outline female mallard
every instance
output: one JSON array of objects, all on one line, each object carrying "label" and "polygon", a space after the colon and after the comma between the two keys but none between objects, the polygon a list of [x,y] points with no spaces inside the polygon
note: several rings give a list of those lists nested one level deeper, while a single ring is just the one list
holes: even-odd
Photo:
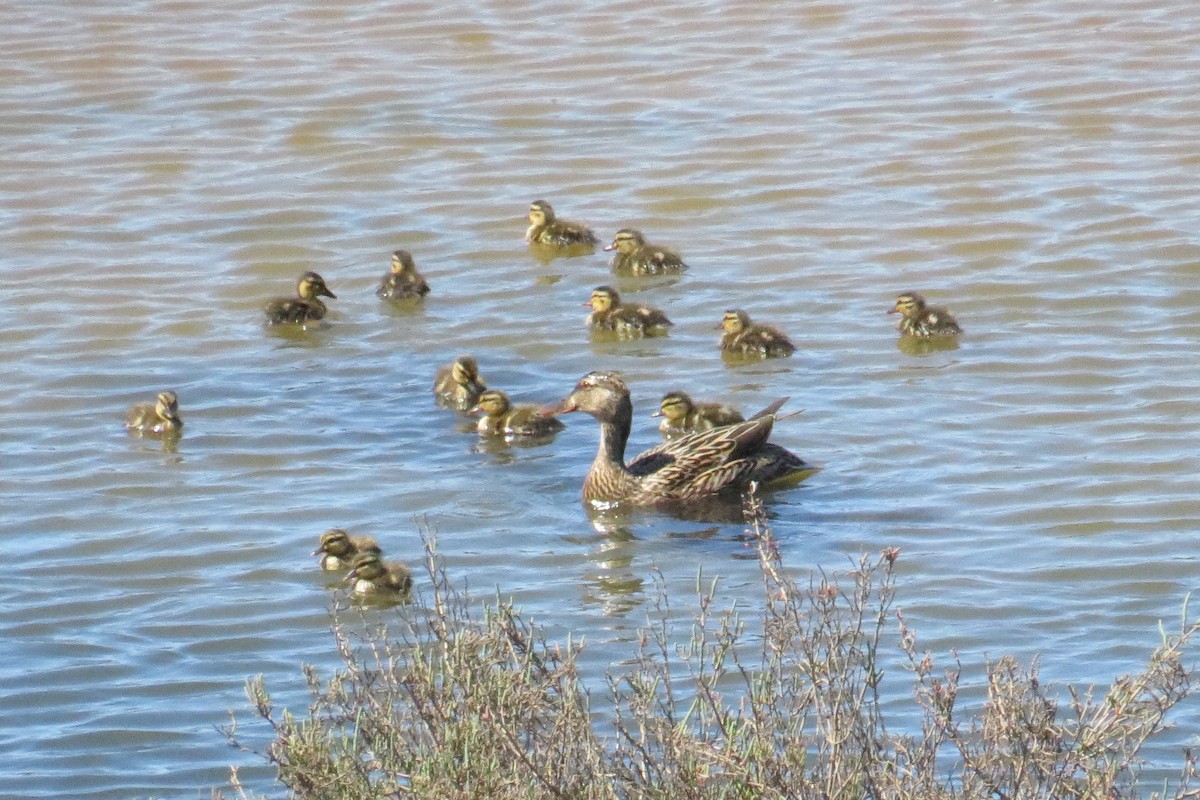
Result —
[{"label": "female mallard", "polygon": [[318,548],[312,552],[312,556],[322,555],[320,563],[323,570],[331,571],[349,568],[357,555],[364,553],[381,554],[381,548],[374,538],[366,536],[355,536],[340,528],[332,528],[321,535]]},{"label": "female mallard", "polygon": [[624,457],[633,411],[628,387],[617,373],[601,371],[585,375],[566,399],[545,413],[586,412],[598,420],[601,429],[600,448],[583,484],[583,500],[599,506],[623,502],[646,505],[693,500],[746,490],[753,483],[764,484],[813,469],[801,459],[782,447],[768,442],[777,411],[787,399],[778,400],[745,422],[691,434],[662,443],[625,464]]},{"label": "female mallard", "polygon": [[378,552],[365,552],[357,555],[351,563],[351,569],[345,580],[352,585],[352,590],[355,595],[363,597],[378,597],[391,595],[404,597],[410,593],[413,582],[411,574],[407,567],[401,564],[384,562]]},{"label": "female mallard", "polygon": [[583,305],[590,306],[592,310],[586,321],[587,326],[597,330],[610,330],[625,334],[650,334],[658,332],[673,324],[661,310],[645,305],[633,303],[622,303],[618,292],[610,286],[600,286],[593,290],[590,300]]},{"label": "female mallard", "polygon": [[155,403],[140,403],[133,406],[126,412],[124,426],[129,431],[144,434],[164,435],[180,433],[184,423],[178,414],[178,398],[174,391],[163,391],[158,393]]},{"label": "female mallard", "polygon": [[901,315],[896,325],[901,334],[921,338],[945,335],[956,335],[962,332],[954,316],[948,311],[942,308],[928,307],[922,295],[914,292],[906,292],[898,296],[895,304],[888,313],[897,313]]},{"label": "female mallard", "polygon": [[267,303],[264,310],[269,325],[292,324],[303,324],[322,320],[327,311],[327,306],[318,298],[323,296],[336,299],[336,295],[328,289],[323,278],[316,272],[309,271],[302,276],[297,285],[297,298],[276,298]]},{"label": "female mallard", "polygon": [[472,356],[460,356],[451,363],[441,367],[436,371],[433,389],[436,401],[439,405],[461,411],[469,411],[477,405],[480,396],[486,389],[486,385],[479,376],[477,362]]},{"label": "female mallard", "polygon": [[479,421],[477,429],[481,435],[504,436],[508,438],[538,437],[553,434],[565,427],[561,421],[541,413],[539,406],[529,405],[512,405],[504,392],[497,390],[487,390],[480,395],[478,405],[473,411],[484,415]]},{"label": "female mallard", "polygon": [[377,296],[383,299],[394,300],[421,298],[429,293],[430,289],[426,281],[417,271],[411,254],[405,250],[398,250],[392,253],[390,271],[384,277],[377,291]]},{"label": "female mallard", "polygon": [[543,245],[560,248],[583,247],[593,247],[599,242],[593,231],[584,224],[557,219],[551,205],[543,200],[535,200],[530,206],[528,214],[530,225],[525,234],[525,241],[532,245]]},{"label": "female mallard", "polygon": [[687,434],[743,422],[745,418],[737,410],[721,404],[712,402],[694,402],[689,395],[681,391],[674,391],[664,395],[661,401],[660,410],[651,416],[662,418],[659,428],[665,439],[670,439]]},{"label": "female mallard", "polygon": [[723,351],[748,355],[756,355],[764,357],[783,357],[792,355],[796,347],[783,332],[771,325],[753,323],[747,313],[740,309],[725,311],[720,328],[724,331],[719,346]]},{"label": "female mallard", "polygon": [[642,233],[633,229],[622,229],[617,232],[612,243],[603,250],[616,252],[611,261],[611,266],[614,272],[619,275],[649,276],[681,273],[688,268],[676,251],[653,244],[647,243]]}]

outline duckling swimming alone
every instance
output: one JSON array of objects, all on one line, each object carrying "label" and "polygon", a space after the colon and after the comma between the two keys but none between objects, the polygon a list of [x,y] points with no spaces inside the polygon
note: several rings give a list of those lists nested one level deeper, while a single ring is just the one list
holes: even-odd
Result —
[{"label": "duckling swimming alone", "polygon": [[435,374],[433,390],[437,404],[460,411],[469,411],[477,405],[480,396],[486,389],[486,385],[480,377],[476,360],[470,356],[460,356],[451,363],[440,367]]},{"label": "duckling swimming alone", "polygon": [[430,288],[425,280],[417,271],[411,254],[405,250],[397,250],[392,254],[390,271],[383,278],[376,295],[383,299],[394,300],[421,298],[430,293]]},{"label": "duckling swimming alone", "polygon": [[158,393],[155,403],[137,403],[126,412],[124,426],[128,431],[143,434],[163,435],[179,433],[184,425],[178,413],[178,399],[175,391],[163,391]]},{"label": "duckling swimming alone", "polygon": [[478,405],[473,411],[484,414],[477,426],[477,430],[482,435],[513,437],[518,438],[547,436],[561,430],[565,427],[559,419],[540,413],[540,407],[533,405],[512,405],[506,394],[498,390],[487,390],[480,395]]},{"label": "duckling swimming alone", "polygon": [[687,434],[742,422],[745,418],[736,409],[714,402],[695,402],[683,391],[674,391],[664,395],[661,401],[660,410],[651,416],[663,418],[658,427],[665,438],[670,439]]},{"label": "duckling swimming alone", "polygon": [[332,571],[349,568],[357,555],[365,553],[381,554],[381,548],[374,538],[366,536],[354,536],[340,528],[332,528],[321,535],[318,548],[312,552],[312,556],[322,555],[320,565],[323,570]]},{"label": "duckling swimming alone", "polygon": [[277,298],[268,302],[264,309],[269,325],[292,324],[303,324],[322,320],[327,311],[327,306],[318,298],[322,296],[336,299],[336,295],[328,289],[323,278],[316,272],[309,271],[302,276],[297,285],[297,298]]},{"label": "duckling swimming alone", "polygon": [[681,273],[688,268],[678,253],[670,249],[647,243],[642,233],[634,229],[622,229],[617,232],[611,244],[603,249],[607,251],[617,251],[610,262],[614,272],[619,275],[648,276]]},{"label": "duckling swimming alone", "polygon": [[411,592],[413,581],[410,571],[402,564],[384,562],[377,552],[365,552],[357,555],[351,563],[351,569],[344,580],[352,585],[352,592],[359,597],[376,597],[392,595],[403,597]]},{"label": "duckling swimming alone", "polygon": [[928,307],[923,296],[915,292],[906,292],[899,295],[894,306],[887,313],[897,313],[901,315],[895,326],[902,334],[920,338],[945,335],[956,335],[962,332],[954,316],[944,308]]},{"label": "duckling swimming alone", "polygon": [[530,205],[528,216],[530,224],[525,234],[525,241],[530,244],[565,248],[583,246],[593,247],[599,242],[593,231],[584,224],[557,219],[551,205],[543,200],[536,200]]},{"label": "duckling swimming alone", "polygon": [[610,330],[625,334],[652,335],[673,324],[661,310],[641,304],[633,303],[622,303],[618,292],[610,286],[600,286],[593,290],[590,300],[584,304],[593,308],[586,321],[588,327],[598,330]]},{"label": "duckling swimming alone", "polygon": [[720,349],[727,352],[768,357],[785,357],[793,354],[796,348],[789,338],[779,329],[770,325],[753,323],[747,313],[739,308],[725,311],[720,328],[724,331],[719,344]]}]

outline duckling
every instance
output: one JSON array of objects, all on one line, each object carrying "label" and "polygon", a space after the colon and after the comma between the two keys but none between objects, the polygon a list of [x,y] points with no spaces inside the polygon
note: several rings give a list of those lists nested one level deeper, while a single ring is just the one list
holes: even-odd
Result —
[{"label": "duckling", "polygon": [[413,582],[410,571],[403,564],[383,562],[379,553],[373,552],[358,553],[351,563],[351,568],[345,579],[346,583],[351,583],[353,593],[361,597],[394,595],[403,597],[410,593]]},{"label": "duckling", "polygon": [[618,292],[610,286],[600,286],[593,290],[590,300],[585,304],[593,309],[586,319],[587,326],[597,330],[610,330],[625,334],[648,335],[659,332],[673,324],[661,310],[645,305],[633,303],[622,303]]},{"label": "duckling", "polygon": [[480,377],[476,360],[470,356],[460,356],[450,363],[439,368],[436,373],[433,389],[436,401],[439,405],[461,411],[469,411],[477,405],[480,396],[486,389],[486,385]]},{"label": "duckling", "polygon": [[392,254],[390,271],[383,278],[376,295],[383,299],[394,300],[421,298],[429,293],[430,289],[426,281],[417,271],[411,254],[405,250],[397,250]]},{"label": "duckling", "polygon": [[651,416],[662,418],[659,428],[665,439],[670,439],[682,435],[743,422],[745,417],[735,409],[715,402],[695,402],[683,391],[674,391],[664,395],[661,401],[660,410]]},{"label": "duckling", "polygon": [[766,357],[785,357],[793,354],[796,348],[789,338],[779,329],[770,325],[753,323],[747,313],[739,308],[725,311],[720,327],[724,332],[720,341],[719,348],[727,352]]},{"label": "duckling", "polygon": [[124,426],[129,431],[141,434],[162,435],[178,434],[184,426],[178,412],[178,399],[175,391],[163,391],[158,393],[155,403],[137,403],[126,412]]},{"label": "duckling", "polygon": [[356,555],[367,553],[381,554],[381,548],[374,538],[366,536],[354,536],[340,528],[332,528],[321,535],[318,548],[312,552],[312,556],[322,555],[320,563],[323,570],[331,571],[349,568]]},{"label": "duckling", "polygon": [[603,249],[607,252],[616,251],[610,263],[614,273],[621,275],[648,276],[680,273],[686,270],[687,266],[676,251],[653,244],[647,243],[642,233],[634,229],[622,229],[617,232],[611,244]]},{"label": "duckling", "polygon": [[512,405],[504,392],[497,390],[487,390],[480,395],[478,404],[472,413],[484,413],[477,426],[480,435],[503,436],[510,438],[539,437],[551,435],[563,429],[565,425],[554,417],[540,413],[540,407],[533,405]]},{"label": "duckling", "polygon": [[915,292],[905,292],[898,296],[895,304],[888,313],[898,313],[902,315],[895,325],[901,334],[921,338],[945,335],[956,335],[962,332],[954,316],[948,311],[942,308],[928,307],[923,296]]},{"label": "duckling", "polygon": [[315,272],[309,271],[302,276],[297,285],[297,298],[276,298],[267,303],[264,309],[269,326],[291,323],[302,324],[322,320],[327,311],[327,306],[318,298],[322,296],[336,299],[336,295],[328,289],[323,278]]},{"label": "duckling", "polygon": [[530,206],[528,214],[530,225],[525,234],[525,241],[532,245],[546,245],[560,248],[581,247],[593,247],[599,242],[593,231],[584,224],[557,219],[551,205],[543,200],[535,200]]}]

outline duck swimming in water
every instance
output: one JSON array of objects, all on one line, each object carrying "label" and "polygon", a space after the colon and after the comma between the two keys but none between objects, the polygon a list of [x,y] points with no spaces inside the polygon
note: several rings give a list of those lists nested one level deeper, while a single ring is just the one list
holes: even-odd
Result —
[{"label": "duck swimming in water", "polygon": [[731,353],[767,357],[785,357],[794,354],[795,347],[791,340],[779,329],[770,325],[753,323],[746,311],[739,309],[725,311],[720,328],[724,331],[718,347],[722,350]]},{"label": "duck swimming in water", "polygon": [[633,229],[622,229],[617,232],[611,244],[603,249],[607,251],[616,251],[611,261],[612,271],[619,275],[650,276],[681,273],[688,268],[678,253],[671,249],[648,243],[640,231]]},{"label": "duck swimming in water", "polygon": [[561,248],[593,247],[598,244],[598,239],[590,228],[583,224],[558,219],[551,205],[543,200],[536,200],[530,204],[528,215],[530,224],[525,233],[525,241],[532,245],[540,245]]},{"label": "duck swimming in water", "polygon": [[357,555],[351,563],[351,568],[345,580],[352,585],[352,592],[358,597],[399,598],[406,597],[411,591],[413,583],[411,572],[403,564],[383,562],[378,552],[365,552]]},{"label": "duck swimming in water", "polygon": [[411,254],[405,250],[397,250],[392,254],[390,270],[383,278],[376,293],[380,298],[388,300],[419,299],[430,293],[430,287],[417,270]]},{"label": "duck swimming in water", "polygon": [[175,391],[163,391],[158,393],[155,403],[141,403],[133,405],[125,414],[124,427],[131,432],[148,435],[167,435],[178,434],[182,429],[183,423],[178,411],[178,399]]},{"label": "duck swimming in water", "polygon": [[663,418],[658,427],[665,438],[669,439],[695,432],[733,424],[745,421],[742,414],[729,406],[713,402],[694,402],[689,395],[681,391],[674,391],[664,395],[661,401],[660,410],[651,416]]},{"label": "duck swimming in water", "polygon": [[596,330],[606,330],[628,335],[650,335],[661,332],[673,324],[661,310],[641,304],[633,303],[623,303],[617,291],[610,286],[600,286],[593,290],[590,300],[586,304],[593,309],[586,319],[587,326]]},{"label": "duck swimming in water", "polygon": [[309,271],[302,276],[297,285],[297,297],[289,298],[277,298],[268,302],[264,308],[268,325],[301,324],[320,321],[327,314],[327,306],[318,298],[325,297],[336,299],[336,295],[328,289],[323,278],[316,272]]},{"label": "duck swimming in water", "polygon": [[331,571],[348,569],[357,555],[364,553],[381,554],[381,549],[377,541],[372,537],[350,535],[346,530],[339,528],[332,528],[321,535],[318,548],[312,552],[313,556],[321,556],[320,566],[324,570]]},{"label": "duck swimming in water", "polygon": [[546,436],[557,432],[565,427],[561,420],[540,413],[540,407],[532,405],[513,405],[505,393],[498,390],[487,390],[480,395],[478,404],[474,411],[483,415],[476,428],[481,435],[502,436],[509,438],[525,438]]},{"label": "duck swimming in water", "polygon": [[671,439],[626,462],[624,458],[633,414],[629,388],[617,373],[600,371],[583,376],[568,397],[543,413],[568,413],[580,410],[593,416],[600,424],[600,445],[583,485],[583,500],[598,508],[621,503],[645,506],[701,499],[745,491],[753,484],[766,484],[809,472],[814,468],[786,449],[768,441],[777,413],[787,398],[776,401],[747,421]]},{"label": "duck swimming in water", "polygon": [[433,390],[438,405],[460,411],[469,411],[477,405],[481,394],[487,389],[479,374],[476,359],[465,355],[457,358],[452,362],[439,368],[435,375]]},{"label": "duck swimming in water", "polygon": [[961,334],[962,330],[953,315],[945,309],[927,306],[923,296],[915,292],[905,292],[898,296],[895,305],[887,313],[899,313],[900,317],[896,324],[897,329],[904,335],[920,338]]}]

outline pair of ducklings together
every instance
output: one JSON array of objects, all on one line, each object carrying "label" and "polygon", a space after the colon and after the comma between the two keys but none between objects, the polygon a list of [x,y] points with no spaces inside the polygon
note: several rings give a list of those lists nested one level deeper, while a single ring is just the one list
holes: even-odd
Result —
[{"label": "pair of ducklings together", "polygon": [[349,570],[344,581],[352,584],[352,594],[362,597],[406,597],[411,591],[413,583],[411,572],[402,564],[385,562],[378,542],[373,537],[352,535],[342,528],[332,528],[321,535],[317,549],[313,551],[312,556],[321,556],[320,564],[322,569],[328,571]]},{"label": "pair of ducklings together", "polygon": [[[650,276],[677,274],[687,270],[687,265],[676,250],[647,242],[641,231],[631,228],[623,228],[616,233],[610,245],[604,248],[605,252],[615,252],[610,265],[617,275]],[[530,204],[528,215],[529,225],[525,234],[526,243],[570,251],[590,251],[600,242],[594,233],[586,224],[558,219],[551,205],[543,200],[537,200]]]},{"label": "pair of ducklings together", "polygon": [[438,405],[459,411],[483,414],[477,425],[477,431],[482,435],[512,438],[531,438],[548,436],[564,428],[563,422],[540,413],[539,406],[528,404],[513,404],[505,392],[488,388],[480,376],[476,359],[465,355],[438,369],[434,379],[433,392]]},{"label": "pair of ducklings together", "polygon": [[[274,298],[265,305],[264,310],[268,325],[298,324],[303,325],[323,320],[328,310],[321,297],[337,299],[320,274],[310,270],[302,275],[297,284],[297,297]],[[430,292],[429,285],[417,270],[411,254],[405,250],[397,250],[392,254],[390,270],[384,276],[376,293],[381,299],[394,300],[421,299]]]}]

